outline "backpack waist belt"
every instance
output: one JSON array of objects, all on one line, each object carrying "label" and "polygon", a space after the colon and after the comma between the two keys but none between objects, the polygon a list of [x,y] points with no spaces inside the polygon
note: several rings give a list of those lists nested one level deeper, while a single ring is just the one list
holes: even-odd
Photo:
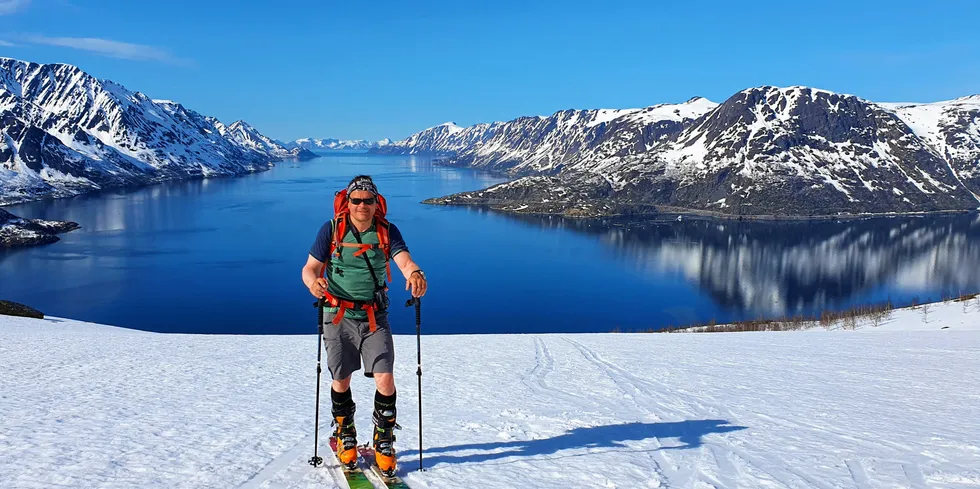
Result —
[{"label": "backpack waist belt", "polygon": [[377,304],[373,301],[354,301],[339,299],[329,294],[325,294],[325,302],[332,307],[338,307],[338,311],[331,322],[335,325],[339,325],[347,309],[358,310],[366,310],[367,312],[371,332],[375,332],[377,327],[375,313],[378,308]]}]

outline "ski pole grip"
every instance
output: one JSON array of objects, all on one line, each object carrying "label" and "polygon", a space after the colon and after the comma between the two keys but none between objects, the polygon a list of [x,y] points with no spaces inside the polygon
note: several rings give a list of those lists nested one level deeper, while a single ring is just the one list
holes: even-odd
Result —
[{"label": "ski pole grip", "polygon": [[325,300],[322,296],[314,303],[314,307],[318,307],[318,331],[322,331],[324,315],[323,308]]},{"label": "ski pole grip", "polygon": [[420,322],[420,313],[421,297],[412,297],[405,302],[405,307],[409,307],[414,304],[416,307],[416,321],[418,325]]}]

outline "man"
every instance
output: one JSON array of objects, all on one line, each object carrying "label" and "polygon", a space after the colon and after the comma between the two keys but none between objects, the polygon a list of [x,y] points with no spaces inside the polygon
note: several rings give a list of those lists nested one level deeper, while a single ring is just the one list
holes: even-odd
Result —
[{"label": "man", "polygon": [[384,217],[386,204],[370,176],[360,175],[351,180],[344,192],[339,193],[335,203],[336,216],[322,226],[309,252],[308,260],[302,271],[302,280],[314,297],[325,299],[322,329],[332,381],[331,395],[336,437],[338,441],[337,455],[343,465],[354,466],[357,457],[354,421],[355,404],[350,391],[351,374],[363,365],[365,375],[374,378],[376,386],[373,418],[375,426],[373,438],[377,464],[384,474],[395,473],[394,429],[396,425],[396,392],[393,373],[394,351],[391,332],[387,317],[387,296],[385,278],[390,269],[386,254],[397,266],[406,280],[406,290],[410,289],[413,297],[423,297],[427,288],[427,281],[421,269],[413,260],[398,228]]}]

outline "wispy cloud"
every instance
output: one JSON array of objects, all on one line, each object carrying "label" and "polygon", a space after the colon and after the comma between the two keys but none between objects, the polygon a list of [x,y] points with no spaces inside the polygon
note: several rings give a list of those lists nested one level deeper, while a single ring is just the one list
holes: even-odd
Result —
[{"label": "wispy cloud", "polygon": [[0,40],[0,47],[14,47],[17,45],[9,42],[4,40]]},{"label": "wispy cloud", "polygon": [[102,55],[121,59],[155,61],[178,65],[190,65],[190,61],[175,56],[164,49],[146,45],[128,43],[106,39],[97,38],[51,37],[35,35],[30,35],[24,37],[25,41],[34,44],[65,47],[87,51]]},{"label": "wispy cloud", "polygon": [[17,11],[25,8],[29,5],[31,0],[0,0],[0,15],[4,15],[11,14]]}]

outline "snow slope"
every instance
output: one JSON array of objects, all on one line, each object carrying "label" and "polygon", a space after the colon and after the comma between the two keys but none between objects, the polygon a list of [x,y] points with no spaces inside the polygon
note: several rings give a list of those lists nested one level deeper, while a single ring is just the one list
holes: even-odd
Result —
[{"label": "snow slope", "polygon": [[973,95],[948,101],[929,103],[899,103],[879,104],[893,112],[950,164],[960,181],[976,195],[980,193],[980,95]]},{"label": "snow slope", "polygon": [[700,97],[695,97],[685,102],[677,104],[660,104],[643,108],[619,109],[563,110],[548,116],[533,116],[521,117],[505,122],[483,123],[463,128],[451,121],[419,132],[407,138],[375,151],[381,153],[407,154],[424,153],[451,156],[454,164],[505,172],[516,175],[527,174],[557,173],[570,166],[581,167],[592,166],[613,155],[630,155],[648,151],[691,122],[714,109],[719,104]]},{"label": "snow slope", "polygon": [[[396,336],[400,425],[397,443],[402,476],[415,488],[485,487],[722,488],[974,488],[980,486],[980,402],[980,303],[935,304],[924,323],[921,310],[897,311],[882,328],[778,333],[422,336],[425,472],[418,472],[418,401],[414,336]],[[55,318],[40,320],[0,317],[0,488],[85,487],[336,488],[334,467],[312,468],[316,340],[314,336],[244,336],[156,334]],[[367,440],[373,387],[362,375],[353,376],[358,432]],[[321,436],[329,430],[327,381],[321,394]]]}]

